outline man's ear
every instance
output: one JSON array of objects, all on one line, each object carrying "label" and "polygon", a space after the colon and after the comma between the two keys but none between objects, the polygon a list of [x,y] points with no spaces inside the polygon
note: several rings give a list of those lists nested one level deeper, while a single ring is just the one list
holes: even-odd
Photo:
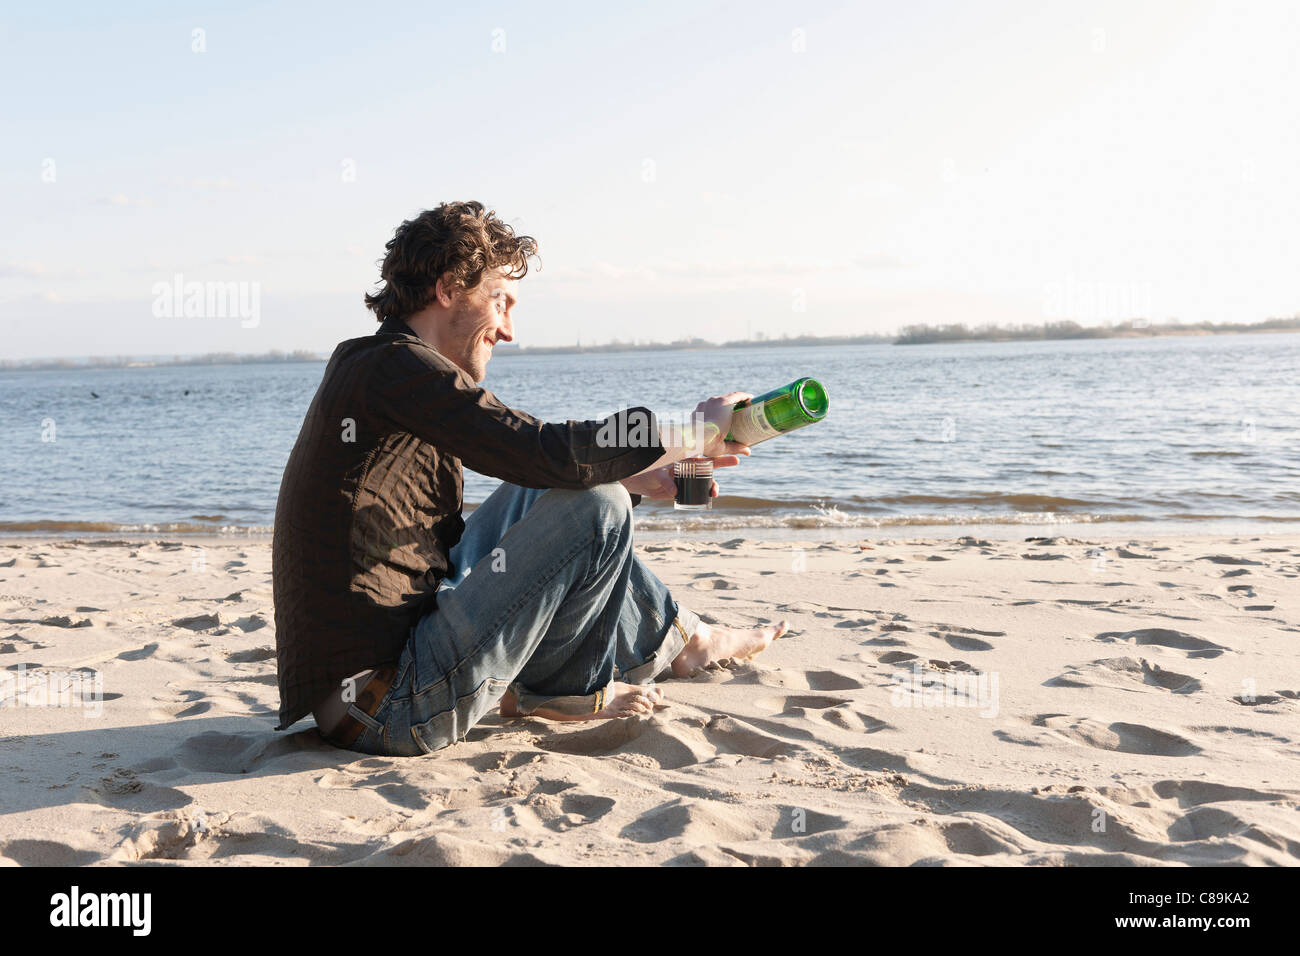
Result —
[{"label": "man's ear", "polygon": [[444,308],[450,308],[453,300],[452,291],[454,286],[448,277],[450,273],[441,276],[437,279],[435,287],[435,298],[439,305]]}]

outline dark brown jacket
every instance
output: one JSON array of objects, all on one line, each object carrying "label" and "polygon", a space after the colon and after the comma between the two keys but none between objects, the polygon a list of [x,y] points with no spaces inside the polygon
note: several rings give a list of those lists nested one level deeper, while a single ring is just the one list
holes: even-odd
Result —
[{"label": "dark brown jacket", "polygon": [[[281,730],[303,717],[344,678],[366,668],[396,662],[420,614],[436,606],[438,582],[451,571],[448,554],[462,534],[462,461],[474,471],[529,488],[586,488],[638,474],[664,454],[651,416],[650,445],[602,447],[596,435],[609,421],[546,423],[506,406],[399,320],[387,319],[376,334],[345,341],[333,353],[285,469],[275,513],[272,555]],[[616,412],[614,436],[637,436],[635,412],[650,417],[649,409],[639,407]]]}]

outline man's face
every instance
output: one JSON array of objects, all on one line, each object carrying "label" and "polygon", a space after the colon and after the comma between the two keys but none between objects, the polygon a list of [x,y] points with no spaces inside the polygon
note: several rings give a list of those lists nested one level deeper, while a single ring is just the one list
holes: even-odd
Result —
[{"label": "man's face", "polygon": [[482,381],[486,373],[486,366],[496,341],[513,341],[512,311],[517,301],[518,279],[509,278],[501,271],[487,274],[476,288],[467,293],[457,290],[453,297],[452,312],[440,350],[469,374],[476,383]]}]

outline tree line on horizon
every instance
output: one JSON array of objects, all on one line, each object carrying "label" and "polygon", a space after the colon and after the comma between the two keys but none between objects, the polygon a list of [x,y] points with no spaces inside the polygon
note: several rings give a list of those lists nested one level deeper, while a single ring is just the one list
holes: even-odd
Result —
[{"label": "tree line on horizon", "polygon": [[[720,344],[694,336],[664,343],[615,340],[601,345],[547,346],[498,346],[500,355],[532,355],[562,353],[600,353],[630,351],[669,351],[701,349],[877,344],[905,345],[984,341],[1034,341],[1172,335],[1195,333],[1220,334],[1239,332],[1300,331],[1300,314],[1289,318],[1272,318],[1254,323],[1208,322],[1147,324],[1138,319],[1087,327],[1070,320],[1034,325],[985,324],[972,328],[963,323],[907,325],[896,334],[867,333],[856,335],[822,336],[785,334],[778,338],[761,335],[752,339],[729,340]],[[62,359],[0,360],[0,371],[245,364],[326,361],[327,355],[302,349],[290,351],[274,350],[259,354],[216,352],[201,355],[145,358],[126,356]]]},{"label": "tree line on horizon", "polygon": [[893,343],[901,345],[947,342],[1088,339],[1123,337],[1134,335],[1158,336],[1164,334],[1182,334],[1193,332],[1220,333],[1300,330],[1300,315],[1289,318],[1273,318],[1255,323],[1217,323],[1211,322],[1150,324],[1141,320],[1130,320],[1114,324],[1109,323],[1099,326],[1083,326],[1076,322],[1068,320],[1035,325],[1009,325],[987,324],[971,329],[963,323],[939,325],[918,324],[903,327]]},{"label": "tree line on horizon", "polygon": [[98,368],[117,368],[171,366],[189,366],[300,362],[314,362],[324,360],[325,356],[308,350],[296,350],[290,351],[272,350],[265,353],[214,352],[188,356],[174,355],[170,358],[129,356],[96,357],[77,359],[44,359],[18,360],[0,359],[0,370],[48,370]]}]

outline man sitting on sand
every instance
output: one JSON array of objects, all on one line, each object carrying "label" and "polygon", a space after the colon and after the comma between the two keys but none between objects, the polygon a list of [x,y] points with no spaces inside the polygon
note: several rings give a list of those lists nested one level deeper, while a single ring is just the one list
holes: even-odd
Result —
[{"label": "man sitting on sand", "polygon": [[[372,754],[416,755],[444,748],[462,738],[494,704],[506,716],[533,715],[558,720],[589,720],[651,713],[664,695],[652,682],[662,672],[687,678],[714,661],[752,658],[785,630],[785,624],[752,629],[711,628],[678,602],[633,552],[632,509],[643,497],[673,497],[672,462],[700,453],[719,466],[736,466],[748,447],[724,441],[734,403],[752,396],[737,391],[700,402],[691,426],[662,426],[645,407],[625,409],[601,421],[541,422],[478,387],[495,343],[512,340],[518,288],[538,247],[476,202],[446,203],[402,224],[386,247],[381,290],[365,299],[382,324],[376,334],[342,342],[331,357],[284,472],[274,521],[273,570],[281,730],[312,712],[323,735],[338,746]],[[463,464],[505,482],[464,521],[461,516]]]}]

